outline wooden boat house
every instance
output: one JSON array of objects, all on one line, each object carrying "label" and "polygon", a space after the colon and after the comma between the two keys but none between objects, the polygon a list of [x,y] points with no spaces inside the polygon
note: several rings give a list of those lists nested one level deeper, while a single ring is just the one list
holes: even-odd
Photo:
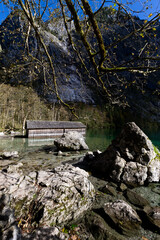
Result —
[{"label": "wooden boat house", "polygon": [[26,129],[26,134],[28,138],[53,138],[63,136],[65,132],[66,133],[70,131],[75,131],[79,132],[83,135],[87,134],[86,133],[86,126],[80,122],[64,121],[35,121],[27,120],[26,123],[25,127]]}]

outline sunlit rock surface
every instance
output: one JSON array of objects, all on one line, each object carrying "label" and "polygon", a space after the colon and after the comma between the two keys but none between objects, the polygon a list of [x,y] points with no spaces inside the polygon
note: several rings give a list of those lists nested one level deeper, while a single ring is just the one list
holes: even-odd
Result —
[{"label": "sunlit rock surface", "polygon": [[1,185],[0,190],[3,193],[8,193],[11,197],[11,205],[15,210],[15,214],[22,217],[22,222],[27,219],[30,215],[32,222],[43,223],[47,226],[54,226],[57,224],[62,224],[73,219],[76,219],[91,207],[94,199],[95,191],[93,186],[88,179],[89,174],[85,171],[67,164],[68,165],[62,165],[52,170],[54,171],[44,171],[30,172],[28,176],[24,176],[23,174],[17,172],[7,173],[3,171],[0,172],[0,181]]},{"label": "sunlit rock surface", "polygon": [[114,223],[114,224],[118,225],[119,228],[126,233],[128,233],[128,234],[135,230],[138,230],[142,222],[136,212],[129,204],[122,200],[117,200],[117,201],[109,203],[106,203],[104,207],[105,213],[111,218]]},{"label": "sunlit rock surface", "polygon": [[82,134],[78,132],[74,131],[70,131],[70,132],[64,134],[64,136],[60,138],[54,140],[54,143],[58,150],[72,151],[79,150],[87,150],[88,148],[87,143],[86,145],[85,140]]},{"label": "sunlit rock surface", "polygon": [[[121,181],[129,185],[142,185],[146,182],[159,182],[160,178],[160,154],[158,150],[154,147],[152,143],[149,139],[143,132],[134,122],[130,122],[125,125],[120,134],[104,152],[88,162],[89,166],[94,173],[103,175],[106,178],[110,178],[116,181]],[[87,162],[86,157],[83,162]]]}]

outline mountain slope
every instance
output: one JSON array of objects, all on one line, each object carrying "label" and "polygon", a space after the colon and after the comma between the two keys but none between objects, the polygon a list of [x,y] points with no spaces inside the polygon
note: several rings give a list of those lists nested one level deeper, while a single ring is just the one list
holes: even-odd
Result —
[{"label": "mountain slope", "polygon": [[[15,85],[23,84],[32,86],[39,94],[50,102],[55,102],[57,101],[54,89],[52,74],[48,67],[47,61],[43,51],[39,46],[33,31],[31,30],[28,41],[29,45],[29,50],[32,56],[27,54],[26,38],[26,34],[28,30],[26,20],[22,13],[16,10],[0,25],[0,44],[1,48],[0,55],[0,75],[2,81]],[[54,64],[57,78],[57,83],[60,95],[63,100],[69,102],[82,102],[86,104],[98,104],[105,105],[109,103],[103,95],[99,86],[87,74],[82,67],[76,55],[69,44],[67,34],[61,19],[55,21],[51,21],[44,23],[40,30],[46,45],[47,45]],[[159,71],[146,75],[135,73],[124,72],[120,74],[113,74],[109,73],[103,76],[103,79],[106,83],[109,90],[112,94],[114,99],[114,104],[121,105],[122,102],[127,104],[132,111],[144,118],[160,123],[160,96]],[[146,35],[143,39],[141,36],[133,36],[120,44],[118,48],[114,47],[111,51],[112,61],[116,63],[125,60],[130,60],[130,53],[137,54],[136,50],[140,47],[143,47],[147,41],[151,43],[146,51],[154,51],[154,47],[158,48],[160,40],[159,33],[152,42]],[[127,33],[127,29],[131,27],[130,20],[121,19],[121,25],[110,17],[105,20],[103,12],[103,17],[100,15],[98,20],[103,36],[106,45],[110,44],[116,37],[123,36]],[[88,59],[85,51],[79,40],[79,36],[74,32],[74,38],[81,52],[82,56],[84,56],[87,68],[94,75],[92,67]],[[89,41],[94,44],[95,39],[91,31]],[[137,24],[142,24],[141,20],[137,19]],[[72,32],[75,29],[71,23]],[[157,25],[157,34],[160,27]]]}]

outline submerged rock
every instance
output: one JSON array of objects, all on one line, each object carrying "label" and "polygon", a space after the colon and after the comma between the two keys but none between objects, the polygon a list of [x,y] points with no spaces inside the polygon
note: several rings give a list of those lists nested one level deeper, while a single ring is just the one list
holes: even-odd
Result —
[{"label": "submerged rock", "polygon": [[0,153],[0,158],[3,159],[17,158],[19,157],[18,151],[6,151],[8,152],[4,152]]},{"label": "submerged rock", "polygon": [[[123,182],[128,185],[133,185],[131,186],[140,185],[144,185],[145,181],[152,182],[159,182],[160,178],[160,154],[158,150],[155,151],[155,148],[152,143],[149,139],[143,132],[134,122],[131,122],[126,124],[118,137],[114,140],[113,140],[111,145],[107,149],[107,150],[95,157],[92,161],[88,162],[88,167],[89,165],[90,170],[97,174],[106,178],[110,178],[114,180],[114,181]],[[84,162],[88,159],[84,159]]]},{"label": "submerged rock", "polygon": [[34,223],[45,223],[46,226],[54,226],[57,224],[62,224],[66,222],[79,217],[82,213],[90,208],[94,199],[95,191],[93,186],[88,179],[89,174],[85,171],[67,164],[55,168],[53,171],[47,171],[31,172],[27,177],[19,173],[6,173],[2,171],[0,172],[1,192],[10,194],[11,198],[11,205],[15,210],[16,216],[21,217],[21,222],[29,220],[30,217],[30,222]]},{"label": "submerged rock", "polygon": [[54,143],[58,150],[67,151],[72,151],[83,150],[87,150],[88,148],[87,144],[85,142],[83,135],[80,133],[75,131],[71,131],[69,132],[64,134],[64,137],[54,140]]},{"label": "submerged rock", "polygon": [[130,202],[136,206],[144,208],[142,207],[147,206],[148,206],[150,205],[147,199],[143,197],[139,194],[134,191],[133,191],[129,189],[127,189],[127,193],[126,194],[127,198],[129,201]]}]

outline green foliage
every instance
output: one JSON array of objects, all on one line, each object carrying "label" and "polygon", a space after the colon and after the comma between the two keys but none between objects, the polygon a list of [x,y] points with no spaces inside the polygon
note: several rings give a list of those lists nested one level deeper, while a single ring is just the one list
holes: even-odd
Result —
[{"label": "green foliage", "polygon": [[159,159],[160,157],[160,153],[156,146],[153,145],[154,150],[158,157]]},{"label": "green foliage", "polygon": [[51,109],[47,108],[45,103],[41,100],[33,90],[33,89],[26,87],[22,86],[14,87],[8,86],[10,85],[1,84],[0,101],[0,128],[3,129],[22,129],[25,120],[28,119],[44,119],[44,120],[48,119],[51,114]]}]

